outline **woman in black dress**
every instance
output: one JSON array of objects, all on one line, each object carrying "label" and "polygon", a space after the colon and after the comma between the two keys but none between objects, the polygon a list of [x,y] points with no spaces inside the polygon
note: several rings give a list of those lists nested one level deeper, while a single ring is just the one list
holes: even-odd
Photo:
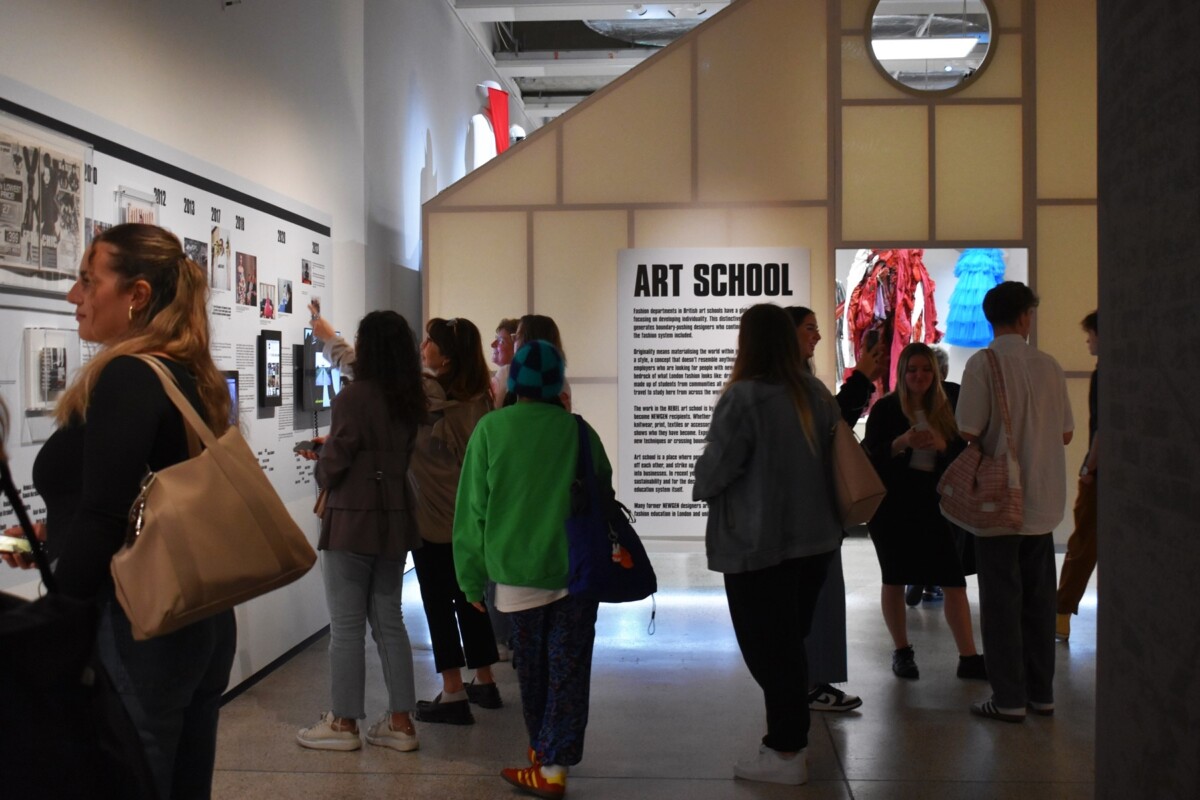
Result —
[{"label": "woman in black dress", "polygon": [[962,678],[987,678],[982,656],[975,649],[969,603],[966,594],[964,574],[950,526],[939,512],[936,485],[942,472],[964,447],[942,384],[935,356],[927,344],[913,343],[903,349],[897,363],[897,388],[873,405],[867,423],[864,444],[888,491],[869,527],[882,572],[881,603],[884,619],[895,645],[892,668],[897,677],[915,679],[920,676],[908,637],[904,593],[906,584],[940,585],[945,593],[944,613],[960,654],[957,675]]}]

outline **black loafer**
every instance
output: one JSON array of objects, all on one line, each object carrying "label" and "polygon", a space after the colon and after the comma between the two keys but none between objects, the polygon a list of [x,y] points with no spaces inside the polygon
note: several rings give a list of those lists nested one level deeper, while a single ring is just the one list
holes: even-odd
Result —
[{"label": "black loafer", "polygon": [[416,719],[422,722],[461,725],[472,725],[475,721],[467,700],[443,702],[440,693],[434,701],[418,701],[415,715]]},{"label": "black loafer", "polygon": [[465,688],[469,702],[486,709],[498,709],[503,707],[503,702],[496,683],[482,684],[471,683],[466,685]]}]

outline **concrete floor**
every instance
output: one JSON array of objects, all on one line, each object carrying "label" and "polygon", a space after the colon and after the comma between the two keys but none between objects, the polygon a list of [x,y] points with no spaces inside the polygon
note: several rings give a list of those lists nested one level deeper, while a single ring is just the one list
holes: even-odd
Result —
[{"label": "concrete floor", "polygon": [[[956,652],[938,602],[908,610],[909,630],[922,676],[918,682],[899,681],[890,672],[891,644],[878,609],[879,573],[872,545],[864,538],[850,538],[843,553],[847,589],[850,681],[844,688],[863,697],[864,705],[854,713],[813,715],[808,754],[810,781],[805,787],[783,787],[734,780],[732,760],[755,750],[763,732],[762,696],[743,664],[731,630],[719,575],[706,571],[702,555],[654,554],[660,582],[655,632],[649,635],[651,602],[601,607],[597,631],[586,755],[568,779],[570,797],[711,800],[718,798],[956,798],[985,799],[1091,798],[1094,790],[1095,586],[1089,586],[1069,644],[1058,644],[1055,716],[1013,725],[970,717],[968,704],[989,697],[987,684],[955,678]],[[500,664],[495,673],[507,706],[498,710],[475,709],[474,727],[419,725],[421,750],[407,754],[370,746],[351,753],[307,751],[294,743],[295,730],[314,722],[329,705],[326,636],[226,705],[222,713],[213,796],[225,800],[298,796],[430,798],[511,798],[521,796],[496,776],[501,767],[523,765],[526,744],[514,671]],[[433,698],[439,687],[414,574],[408,574],[404,603],[416,661],[418,697]],[[386,697],[373,644],[368,647],[368,723],[386,707]],[[976,583],[970,577],[969,586],[979,643]]]}]

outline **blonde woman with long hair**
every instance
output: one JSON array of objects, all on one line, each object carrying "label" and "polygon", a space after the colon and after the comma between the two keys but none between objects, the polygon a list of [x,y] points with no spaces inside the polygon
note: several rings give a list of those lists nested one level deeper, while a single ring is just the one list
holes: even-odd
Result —
[{"label": "blonde woman with long hair", "polygon": [[944,589],[944,613],[959,652],[957,674],[959,678],[987,679],[983,656],[976,651],[964,573],[951,528],[939,511],[936,484],[944,470],[965,445],[955,424],[954,411],[944,391],[937,357],[927,345],[913,342],[904,348],[897,362],[897,388],[873,405],[867,423],[864,443],[888,493],[868,527],[882,571],[881,610],[893,642],[892,669],[897,678],[919,679],[914,652],[907,633],[905,585],[938,585]]},{"label": "blonde woman with long hair", "polygon": [[100,612],[96,650],[139,734],[159,798],[206,798],[210,792],[220,697],[227,685],[237,640],[232,610],[217,614],[172,633],[145,641],[134,641],[127,618],[115,599],[108,563],[124,541],[128,512],[147,470],[160,470],[189,457],[184,422],[151,367],[133,355],[151,354],[172,374],[189,401],[217,436],[229,427],[230,396],[209,352],[209,327],[206,313],[207,277],[204,270],[186,256],[177,237],[160,227],[142,224],[122,224],[101,233],[83,256],[78,279],[66,297],[75,306],[80,338],[102,346],[61,397],[56,410],[59,427],[41,448],[33,467],[33,483],[46,504],[47,545],[57,560],[55,573],[61,594],[93,601]]},{"label": "blonde woman with long hair", "polygon": [[764,696],[767,730],[757,753],[734,764],[734,774],[741,779],[796,785],[808,781],[806,750],[809,726],[808,667],[804,641],[810,630],[814,608],[830,562],[841,543],[842,528],[834,513],[826,463],[839,410],[826,388],[804,368],[790,315],[778,306],[763,304],[751,307],[742,316],[738,336],[738,349],[732,372],[713,413],[705,450],[696,463],[693,498],[709,503],[706,543],[708,569],[723,573],[731,620],[743,658]]}]

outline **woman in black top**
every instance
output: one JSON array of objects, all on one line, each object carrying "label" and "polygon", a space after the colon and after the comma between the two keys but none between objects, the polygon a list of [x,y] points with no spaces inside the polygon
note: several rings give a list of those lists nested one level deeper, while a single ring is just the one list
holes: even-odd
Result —
[{"label": "woman in black top", "polygon": [[959,651],[958,678],[987,678],[982,656],[976,652],[963,569],[951,527],[940,513],[936,485],[943,471],[965,446],[958,432],[952,408],[943,389],[936,357],[929,346],[915,342],[905,347],[897,362],[897,389],[880,399],[871,410],[863,443],[888,492],[868,527],[882,571],[881,605],[884,619],[895,645],[892,667],[897,677],[914,679],[920,676],[906,630],[905,584],[942,586],[945,594],[944,614]]},{"label": "woman in black top", "polygon": [[63,395],[56,409],[59,427],[41,449],[33,467],[33,482],[47,505],[47,547],[57,559],[55,574],[62,594],[94,601],[101,612],[96,649],[139,733],[159,798],[207,798],[210,792],[220,697],[228,682],[237,639],[233,611],[222,612],[173,633],[145,641],[134,641],[128,620],[115,598],[108,563],[124,541],[128,514],[147,470],[159,470],[189,457],[183,421],[154,372],[133,354],[153,354],[167,367],[200,415],[218,437],[229,427],[230,397],[209,353],[209,330],[206,312],[207,283],[204,271],[184,254],[178,238],[160,227],[125,223],[99,234],[84,256],[78,279],[66,298],[75,305],[81,339],[103,345]]},{"label": "woman in black top", "polygon": [[[811,630],[805,642],[809,661],[809,710],[835,712],[850,711],[862,705],[862,699],[832,685],[848,681],[845,587],[840,547],[832,559],[814,611]],[[841,386],[836,397],[842,417],[852,427],[860,418],[874,390],[874,381],[882,370],[882,344],[878,344],[861,354],[854,370]],[[822,339],[815,313],[806,307],[794,306],[786,308],[793,322],[802,360],[810,374],[814,372],[812,362],[816,346]]]}]

